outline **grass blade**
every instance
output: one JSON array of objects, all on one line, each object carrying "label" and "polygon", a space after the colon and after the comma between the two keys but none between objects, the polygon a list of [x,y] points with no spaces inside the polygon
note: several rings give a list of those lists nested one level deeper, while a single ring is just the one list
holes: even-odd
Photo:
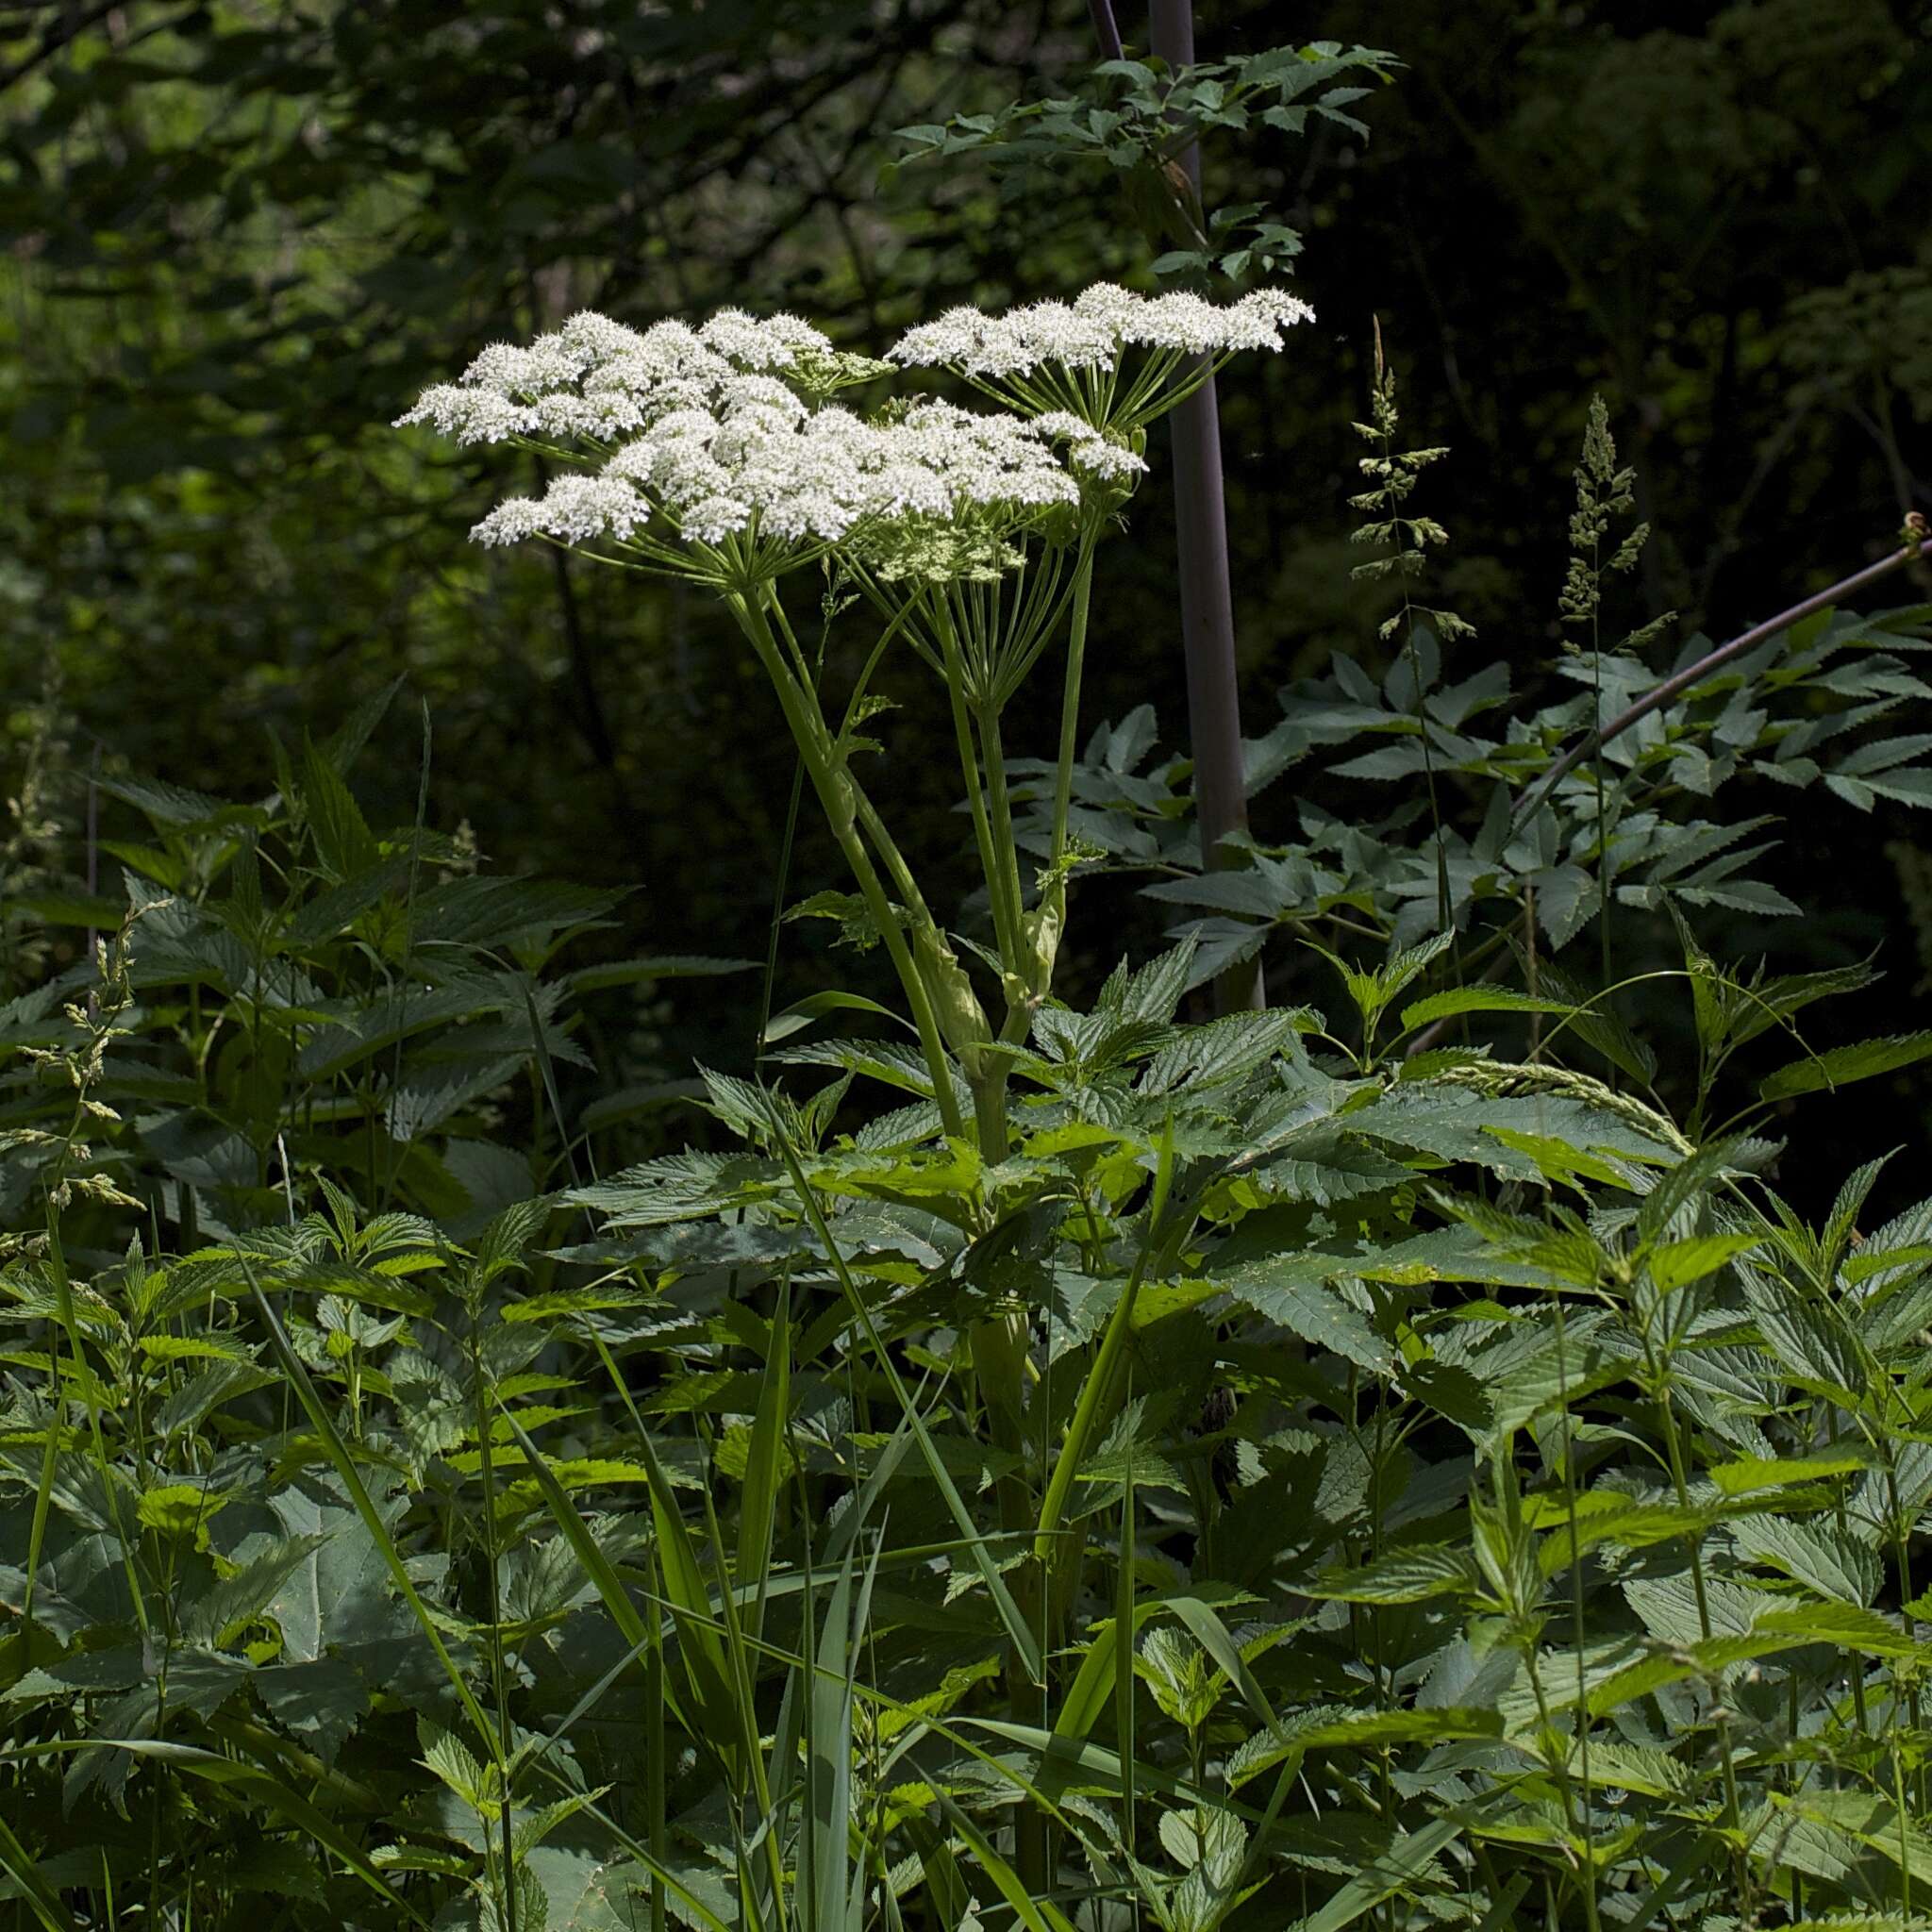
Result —
[{"label": "grass blade", "polygon": [[46,1932],[78,1932],[77,1925],[42,1877],[37,1862],[8,1826],[4,1817],[0,1817],[0,1866],[20,1888]]},{"label": "grass blade", "polygon": [[752,1636],[762,1634],[776,1506],[788,1447],[792,1339],[789,1276],[781,1279],[771,1325],[769,1351],[751,1438],[741,1502],[735,1580],[741,1589],[751,1586],[755,1591],[746,1623]]}]

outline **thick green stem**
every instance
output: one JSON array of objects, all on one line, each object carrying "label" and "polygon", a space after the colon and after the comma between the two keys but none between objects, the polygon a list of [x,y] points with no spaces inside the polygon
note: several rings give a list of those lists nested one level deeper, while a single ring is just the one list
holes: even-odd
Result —
[{"label": "thick green stem", "polygon": [[974,1104],[974,1123],[980,1154],[990,1163],[1003,1158],[1007,1150],[1006,1081],[1004,1067],[1002,1062],[997,1069],[990,1070],[969,1082]]},{"label": "thick green stem", "polygon": [[941,604],[936,610],[943,652],[948,693],[958,750],[977,848],[989,892],[996,942],[1005,970],[1010,974],[1017,966],[1019,933],[1009,918],[1009,908],[1000,887],[998,852],[980,773],[980,761],[974,741],[964,685],[964,667],[950,612]]},{"label": "thick green stem", "polygon": [[829,734],[815,701],[791,675],[757,595],[741,593],[730,597],[730,606],[767,671],[825,816],[876,925],[904,989],[935,1088],[935,1097],[946,1134],[964,1138],[964,1123],[952,1084],[951,1066],[925,986],[872,859],[858,833],[853,788],[831,758]]},{"label": "thick green stem", "polygon": [[881,816],[856,777],[847,770],[843,774],[851,795],[856,822],[872,842],[917,927],[938,935],[939,928],[914,875],[885,825]]},{"label": "thick green stem", "polygon": [[1078,708],[1090,609],[1095,544],[1092,532],[1083,533],[1075,573],[1065,671],[1049,865],[1057,868],[1062,861],[1066,848],[1073,770],[1076,751]]},{"label": "thick green stem", "polygon": [[[1006,894],[1008,924],[1013,936],[1013,946],[1006,960],[1008,974],[1024,985],[1030,980],[1030,952],[1023,921],[1024,895],[1006,779],[1005,763],[997,707],[989,703],[978,708],[978,729],[986,768],[990,814],[998,880],[989,876],[989,889]],[[1013,990],[1009,985],[1008,999],[1013,1000]]]},{"label": "thick green stem", "polygon": [[[989,891],[1007,899],[1007,924],[1014,938],[1005,950],[1007,1011],[1001,1038],[1011,1041],[1024,1038],[1045,970],[1037,932],[1031,930],[1023,910],[1023,890],[1007,783],[997,706],[988,704],[979,710],[979,735],[987,769],[994,867],[989,869]],[[992,1146],[1002,1158],[1007,1146],[1006,1100],[1009,1068],[1004,1056],[989,1056],[983,1079],[990,1092],[979,1102],[983,1111],[997,1123]]]}]

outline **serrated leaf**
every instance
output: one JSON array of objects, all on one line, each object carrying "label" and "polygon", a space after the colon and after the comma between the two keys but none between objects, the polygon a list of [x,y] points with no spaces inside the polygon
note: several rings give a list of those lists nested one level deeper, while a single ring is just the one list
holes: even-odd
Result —
[{"label": "serrated leaf", "polygon": [[1524,1013],[1566,1014],[1574,1010],[1572,1003],[1493,988],[1476,986],[1453,989],[1404,1007],[1401,1017],[1404,1031],[1413,1030],[1441,1019],[1474,1013]]},{"label": "serrated leaf", "polygon": [[1823,1521],[1794,1522],[1768,1515],[1754,1515],[1731,1523],[1732,1539],[1744,1556],[1785,1572],[1826,1598],[1862,1607],[1871,1607],[1883,1578],[1878,1552]]},{"label": "serrated leaf", "polygon": [[1828,1050],[1779,1068],[1759,1082],[1759,1095],[1773,1102],[1821,1091],[1834,1091],[1842,1086],[1902,1069],[1932,1057],[1932,1029],[1909,1034],[1872,1040]]},{"label": "serrated leaf", "polygon": [[1348,1602],[1393,1605],[1418,1603],[1446,1596],[1470,1598],[1481,1589],[1481,1574],[1469,1552],[1444,1543],[1394,1551],[1358,1568],[1333,1572],[1305,1588],[1311,1596]]},{"label": "serrated leaf", "polygon": [[1361,1313],[1324,1282],[1291,1279],[1274,1264],[1265,1260],[1238,1267],[1214,1277],[1214,1285],[1293,1334],[1377,1374],[1393,1374],[1397,1361],[1391,1347],[1377,1335]]}]

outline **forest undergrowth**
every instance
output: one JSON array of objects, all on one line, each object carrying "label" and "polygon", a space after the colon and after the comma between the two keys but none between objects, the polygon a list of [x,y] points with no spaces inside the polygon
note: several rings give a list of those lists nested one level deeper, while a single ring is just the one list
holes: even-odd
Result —
[{"label": "forest undergrowth", "polygon": [[[430,817],[435,721],[422,709],[414,819],[371,824],[358,782],[411,707],[395,690],[276,759],[269,795],[228,801],[113,770],[93,778],[110,891],[46,865],[60,711],[52,692],[4,850],[0,1116],[0,1903],[21,1927],[473,1927],[511,1932],[1025,1927],[1027,1932],[1910,1926],[1926,1921],[1932,1219],[1913,1149],[1818,1183],[1844,1088],[1913,1076],[1932,1035],[1887,1031],[1877,960],[1795,971],[1713,956],[1715,921],[1807,913],[1764,870],[1783,810],[1870,815],[1932,797],[1928,607],[1853,608],[1932,548],[1912,525],[1871,565],[1728,644],[1617,617],[1647,537],[1601,403],[1579,455],[1555,664],[1529,679],[1429,597],[1446,529],[1424,508],[1440,450],[1408,448],[1380,344],[1358,451],[1360,573],[1390,597],[1379,637],[1283,693],[1239,775],[1272,828],[1203,852],[1190,761],[1159,760],[1144,707],[1097,727],[1107,563],[1170,415],[1253,354],[1300,353],[1306,305],[1269,288],[1224,303],[1096,285],[1075,301],[932,317],[874,358],[785,315],[629,326],[589,314],[425,393],[403,424],[542,458],[543,489],[490,513],[485,542],[545,540],[721,600],[762,670],[798,763],[795,820],[816,813],[850,880],[791,904],[783,852],[767,961],[621,952],[636,915],[619,894],[495,872]],[[602,1080],[600,1004],[727,973],[759,1009],[757,1059],[640,1091]],[[869,780],[898,708],[948,719],[977,890],[940,908]],[[1070,984],[1068,930],[1103,877],[1165,909],[1172,945]],[[775,962],[800,919],[832,922],[855,978],[775,1009]],[[1368,55],[1306,49],[1289,100],[1344,116]],[[1241,1005],[1230,970],[1267,956],[1320,970],[1318,1003]]]}]

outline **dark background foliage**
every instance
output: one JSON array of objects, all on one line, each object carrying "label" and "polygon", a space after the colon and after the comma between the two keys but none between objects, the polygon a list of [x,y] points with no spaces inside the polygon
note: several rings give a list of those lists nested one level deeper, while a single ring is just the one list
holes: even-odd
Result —
[{"label": "dark background foliage", "polygon": [[[459,455],[385,426],[425,383],[587,306],[639,323],[728,303],[794,308],[867,348],[956,299],[1000,304],[1142,274],[1148,253],[1108,175],[891,162],[894,131],[1073,82],[1095,54],[1082,7],[929,0],[188,6],[0,9],[0,415],[8,425],[0,566],[13,766],[55,697],[67,754],[33,864],[69,882],[87,873],[89,765],[245,796],[274,784],[269,735],[322,734],[399,675],[430,710],[432,820],[470,827],[495,865],[635,888],[611,947],[761,956],[792,765],[754,664],[710,607],[558,555],[477,553],[463,532],[498,494],[533,484],[533,458],[501,450]],[[1252,732],[1274,719],[1274,689],[1342,650],[1376,660],[1377,587],[1350,584],[1347,528],[1374,318],[1380,316],[1415,440],[1454,445],[1426,503],[1453,536],[1440,598],[1479,625],[1471,661],[1504,657],[1525,684],[1555,656],[1572,468],[1591,393],[1603,392],[1656,536],[1614,625],[1666,612],[1720,638],[1881,554],[1908,508],[1932,507],[1918,459],[1932,398],[1932,261],[1923,236],[1932,111],[1932,13],[1883,0],[1744,0],[1733,5],[1400,4],[1202,8],[1202,58],[1322,37],[1390,48],[1404,69],[1359,108],[1374,134],[1253,135],[1208,150],[1208,202],[1266,201],[1306,234],[1296,285],[1321,317],[1281,358],[1238,363],[1223,385],[1241,660]],[[1723,946],[1815,966],[1883,946],[1900,999],[1918,975],[1908,813],[1806,803],[1777,863],[1788,891],[1819,916],[1728,930]],[[1097,589],[1092,720],[1152,702],[1169,746],[1185,741],[1170,519],[1158,468]],[[602,1072],[616,1086],[749,1052],[743,983],[723,980],[607,1013]],[[908,667],[875,791],[905,802],[920,842],[956,839],[939,712]],[[421,778],[421,715],[399,701],[358,774],[375,822],[408,820]],[[1860,1153],[1922,1129],[1909,1084],[1838,1118]],[[819,937],[792,927],[780,999],[867,969],[811,958]],[[806,836],[792,891],[838,883],[833,854]],[[1105,941],[1158,931],[1158,910],[1124,899]],[[1292,809],[1300,771],[1257,801],[1257,837]],[[1284,958],[1276,990],[1315,995],[1315,970]]]}]

